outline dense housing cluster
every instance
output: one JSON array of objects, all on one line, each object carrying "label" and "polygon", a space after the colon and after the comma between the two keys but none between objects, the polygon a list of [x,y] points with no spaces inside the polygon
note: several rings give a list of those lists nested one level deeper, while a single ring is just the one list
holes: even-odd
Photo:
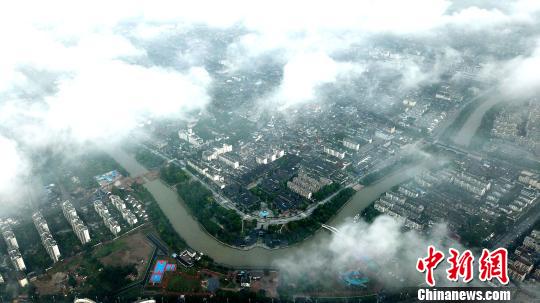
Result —
[{"label": "dense housing cluster", "polygon": [[536,155],[540,155],[540,104],[537,99],[533,99],[523,108],[510,107],[508,106],[502,109],[495,117],[491,131],[492,136],[497,139],[494,143],[494,145],[501,145],[506,149],[510,149],[512,144],[516,144],[525,148]]},{"label": "dense housing cluster", "polygon": [[[540,190],[534,186],[533,174],[517,170],[512,166],[486,160],[479,161],[473,158],[461,157],[445,167],[436,171],[427,170],[419,174],[412,180],[400,185],[393,190],[382,195],[373,205],[376,210],[402,220],[407,227],[420,230],[425,229],[437,222],[446,222],[455,233],[461,234],[470,228],[472,218],[477,218],[487,226],[493,227],[502,222],[511,222],[518,225],[526,217],[537,213],[536,209],[540,200]],[[484,233],[475,225],[474,233],[482,238],[478,240],[483,242],[494,240],[494,229],[487,228],[488,232]]]},{"label": "dense housing cluster", "polygon": [[324,186],[331,184],[332,182],[331,180],[321,177],[317,179],[309,176],[304,170],[300,170],[297,176],[292,179],[292,181],[287,181],[287,187],[306,198],[311,199],[313,193],[317,192]]},{"label": "dense housing cluster", "polygon": [[515,249],[508,263],[508,272],[511,278],[515,281],[522,281],[529,279],[536,281],[540,281],[540,267],[539,263],[540,259],[540,230],[533,230],[530,234],[525,237],[521,245]]},{"label": "dense housing cluster", "polygon": [[94,208],[96,212],[97,212],[102,219],[105,225],[110,231],[114,236],[116,236],[120,233],[121,229],[121,228],[117,221],[113,218],[109,212],[108,208],[106,207],[102,201],[98,200],[94,201]]},{"label": "dense housing cluster", "polygon": [[122,199],[118,196],[114,195],[110,195],[109,198],[111,202],[121,214],[123,219],[131,226],[135,225],[138,221],[136,216],[126,207],[126,205]]}]

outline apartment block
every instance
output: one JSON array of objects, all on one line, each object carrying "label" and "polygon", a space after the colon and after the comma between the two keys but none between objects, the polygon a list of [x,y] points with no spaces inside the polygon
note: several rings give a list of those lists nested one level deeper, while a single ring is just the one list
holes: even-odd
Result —
[{"label": "apartment block", "polygon": [[42,241],[43,245],[53,262],[59,261],[61,256],[57,243],[52,236],[47,223],[40,212],[36,212],[32,216],[34,223]]},{"label": "apartment block", "polygon": [[21,255],[19,250],[19,246],[15,236],[8,223],[0,223],[0,231],[3,237],[6,244],[9,257],[15,269],[19,271],[25,271],[26,267],[23,259]]},{"label": "apartment block", "polygon": [[73,230],[83,245],[87,243],[91,240],[88,228],[87,228],[79,217],[75,209],[70,201],[66,201],[62,203],[62,208],[64,215],[72,227]]},{"label": "apartment block", "polygon": [[103,202],[99,200],[95,200],[97,201],[94,201],[94,207],[96,211],[100,216],[102,218],[105,225],[111,232],[114,236],[116,236],[120,233],[121,229],[120,225],[118,223],[110,214],[107,208],[103,203]]}]

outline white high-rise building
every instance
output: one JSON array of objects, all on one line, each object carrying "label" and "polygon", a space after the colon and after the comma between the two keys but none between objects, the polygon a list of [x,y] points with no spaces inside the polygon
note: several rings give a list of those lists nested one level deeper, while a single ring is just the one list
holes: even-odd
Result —
[{"label": "white high-rise building", "polygon": [[35,225],[41,238],[44,247],[53,261],[56,262],[60,260],[61,255],[57,244],[53,237],[45,220],[40,212],[35,212],[32,217]]},{"label": "white high-rise building", "polygon": [[271,153],[262,155],[256,157],[256,162],[259,164],[268,164],[284,156],[285,155],[285,151],[280,149],[275,149],[277,150],[273,150]]},{"label": "white high-rise building", "polygon": [[221,147],[217,147],[212,150],[208,150],[203,152],[202,156],[203,160],[209,161],[213,160],[218,159],[219,156],[227,153],[232,151],[232,145],[229,145],[224,143]]},{"label": "white high-rise building", "polygon": [[72,227],[73,230],[83,245],[91,241],[88,228],[87,228],[79,217],[75,209],[70,201],[65,201],[62,205],[64,215]]},{"label": "white high-rise building", "polygon": [[8,252],[10,259],[15,269],[19,271],[25,271],[26,269],[26,267],[23,259],[18,249],[12,249],[8,251]]},{"label": "white high-rise building", "polygon": [[4,238],[6,243],[8,246],[9,247],[15,248],[19,248],[18,243],[14,234],[11,230],[7,230],[4,234]]},{"label": "white high-rise building", "polygon": [[343,138],[343,146],[347,148],[352,150],[357,151],[360,149],[360,144],[349,138],[345,138],[344,140]]},{"label": "white high-rise building", "polygon": [[180,130],[178,133],[179,139],[183,140],[192,145],[195,147],[198,147],[203,144],[203,140],[195,134],[191,128],[190,129],[184,130]]},{"label": "white high-rise building", "polygon": [[121,212],[123,219],[131,226],[135,225],[138,221],[136,217],[131,211],[127,209],[123,209]]},{"label": "white high-rise building", "polygon": [[238,169],[240,165],[239,161],[236,159],[226,155],[220,155],[218,158],[220,161],[234,168],[234,169]]},{"label": "white high-rise building", "polygon": [[120,233],[121,229],[120,225],[118,223],[110,214],[107,208],[100,200],[96,200],[95,202],[94,200],[94,207],[96,211],[100,216],[102,218],[105,225],[110,230],[112,234],[116,236]]},{"label": "white high-rise building", "polygon": [[19,271],[25,271],[26,267],[23,259],[21,255],[19,250],[19,246],[15,236],[8,223],[0,222],[0,231],[6,243],[9,257],[15,269]]},{"label": "white high-rise building", "polygon": [[73,229],[75,233],[83,245],[84,244],[89,243],[91,240],[88,228],[86,227],[80,219],[77,219],[72,222]]},{"label": "white high-rise building", "polygon": [[116,208],[120,211],[123,209],[126,209],[126,206],[124,202],[119,196],[115,195],[110,195],[109,198],[111,202],[115,207]]},{"label": "white high-rise building", "polygon": [[345,157],[345,152],[340,151],[336,149],[331,148],[326,146],[324,146],[323,151],[328,154],[332,156],[336,157],[340,159],[344,159]]}]

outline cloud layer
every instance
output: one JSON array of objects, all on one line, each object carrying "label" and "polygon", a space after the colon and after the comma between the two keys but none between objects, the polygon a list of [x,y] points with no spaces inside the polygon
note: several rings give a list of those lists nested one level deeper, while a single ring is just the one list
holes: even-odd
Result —
[{"label": "cloud layer", "polygon": [[21,154],[16,142],[0,135],[0,167],[2,167],[2,173],[0,173],[0,201],[4,201],[8,199],[12,196],[17,195],[19,190],[24,190],[23,187],[27,177],[29,176],[25,174],[31,166]]},{"label": "cloud layer", "polygon": [[519,56],[504,63],[502,69],[500,70],[501,84],[501,91],[509,98],[523,99],[527,98],[536,97],[540,94],[540,73],[537,72],[540,68],[540,40],[539,38],[536,47],[530,55]]},{"label": "cloud layer", "polygon": [[[367,89],[377,92],[380,77],[396,76],[398,93],[404,93],[421,85],[434,82],[453,64],[467,57],[478,59],[502,90],[513,96],[529,97],[538,93],[540,80],[535,72],[540,57],[538,49],[540,6],[536,0],[522,0],[506,2],[426,0],[398,1],[339,0],[330,2],[284,1],[257,3],[250,1],[197,1],[189,5],[175,1],[95,1],[87,4],[70,1],[19,1],[0,4],[0,70],[0,134],[6,139],[0,141],[2,150],[8,150],[23,162],[30,162],[21,151],[21,146],[43,147],[65,143],[108,142],[120,140],[146,119],[183,118],[212,104],[211,91],[222,85],[215,80],[256,70],[270,60],[279,70],[279,80],[251,102],[257,106],[271,104],[272,108],[285,109],[302,104],[324,100],[320,87],[331,86],[354,88],[358,82],[366,80]],[[371,62],[360,54],[382,41],[408,43],[423,52],[403,60],[391,53],[383,62]],[[16,173],[3,170],[1,180],[10,185]],[[21,163],[13,168],[22,173],[28,167]],[[370,102],[378,102],[379,96]]]},{"label": "cloud layer", "polygon": [[[382,214],[371,225],[364,222],[355,223],[349,222],[337,227],[340,233],[334,234],[326,241],[305,249],[300,254],[285,256],[274,264],[279,268],[286,278],[286,283],[299,284],[310,273],[315,273],[309,277],[311,284],[332,285],[332,281],[340,281],[340,274],[350,271],[360,271],[372,280],[371,285],[381,283],[385,289],[398,289],[402,287],[414,287],[425,283],[425,275],[416,270],[417,259],[427,257],[427,246],[432,245],[447,256],[449,248],[454,248],[463,253],[464,249],[460,244],[448,237],[448,231],[443,224],[434,226],[428,235],[422,235],[414,231],[403,232],[401,224],[391,217]],[[435,273],[436,282],[438,286],[450,286],[446,276],[447,262],[445,262],[440,264]],[[342,280],[342,286],[347,284]]]}]

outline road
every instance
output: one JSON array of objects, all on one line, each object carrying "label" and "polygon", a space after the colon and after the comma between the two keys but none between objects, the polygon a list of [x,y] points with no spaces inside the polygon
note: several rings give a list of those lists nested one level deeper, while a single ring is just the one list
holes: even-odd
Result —
[{"label": "road", "polygon": [[170,158],[163,154],[146,146],[143,144],[139,144],[139,145],[155,155],[160,157],[169,163],[176,165],[180,168],[192,178],[196,179],[198,181],[209,190],[212,192],[217,201],[222,207],[236,211],[244,220],[251,220],[256,218],[249,214],[244,213],[242,210],[238,209],[232,201],[226,197],[222,195],[204,181],[199,176],[195,175],[185,168],[185,167],[178,159]]},{"label": "road", "polygon": [[316,203],[310,205],[306,210],[285,218],[273,218],[261,219],[260,222],[265,224],[272,225],[278,225],[287,223],[293,221],[300,220],[307,217],[311,215],[315,209],[324,204],[325,204],[346,188],[352,187],[348,185],[339,190],[332,194],[328,197]]}]

